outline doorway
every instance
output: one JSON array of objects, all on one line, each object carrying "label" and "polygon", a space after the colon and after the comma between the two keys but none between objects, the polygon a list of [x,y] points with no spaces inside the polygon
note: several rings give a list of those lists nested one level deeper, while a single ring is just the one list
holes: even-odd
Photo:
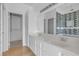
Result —
[{"label": "doorway", "polygon": [[54,19],[52,18],[50,19],[48,19],[48,34],[54,34]]},{"label": "doorway", "polygon": [[13,13],[10,13],[10,40],[9,45],[10,43],[9,48],[19,47],[22,47],[22,15]]}]

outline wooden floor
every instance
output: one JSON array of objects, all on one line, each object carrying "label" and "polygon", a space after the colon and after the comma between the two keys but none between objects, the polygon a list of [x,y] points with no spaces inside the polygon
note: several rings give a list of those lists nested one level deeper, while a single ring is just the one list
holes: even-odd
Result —
[{"label": "wooden floor", "polygon": [[35,55],[31,50],[30,48],[26,47],[17,47],[15,48],[10,48],[8,51],[4,52],[3,51],[3,56],[35,56]]},{"label": "wooden floor", "polygon": [[1,51],[0,53],[0,57],[2,55]]},{"label": "wooden floor", "polygon": [[16,40],[18,41],[14,41],[10,42],[10,49],[8,51],[4,52],[3,51],[3,56],[35,56],[35,55],[30,48],[26,47],[22,47],[22,40]]},{"label": "wooden floor", "polygon": [[22,40],[17,40],[15,41],[11,41],[10,44],[10,48],[18,47],[22,47]]}]

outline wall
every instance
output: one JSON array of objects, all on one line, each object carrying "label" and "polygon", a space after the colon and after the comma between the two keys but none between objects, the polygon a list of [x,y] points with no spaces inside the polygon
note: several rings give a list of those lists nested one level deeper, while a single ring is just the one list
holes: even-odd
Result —
[{"label": "wall", "polygon": [[28,31],[29,29],[28,33],[31,34],[37,33],[37,13],[31,8],[29,9],[29,13],[28,20],[29,18],[28,25]]},{"label": "wall", "polygon": [[38,33],[44,33],[44,15],[39,13],[37,20],[37,25]]},{"label": "wall", "polygon": [[39,12],[36,11],[32,8],[30,8],[29,13],[29,18],[27,19],[29,19],[28,23],[30,24],[28,26],[29,30],[28,28],[29,32],[28,30],[29,34],[30,34],[43,33],[44,31],[44,15],[39,13]]},{"label": "wall", "polygon": [[[30,11],[31,11],[30,14],[31,16],[29,17],[31,19],[29,20],[29,32],[31,35],[32,33],[44,33],[44,19],[47,21],[49,18],[54,18],[55,19],[55,17],[56,15],[55,14],[57,13],[55,11],[57,11],[55,9],[44,14],[41,14],[42,13],[36,12],[33,10],[31,9]],[[54,28],[56,25],[54,25]],[[46,30],[47,32],[48,30]],[[53,20],[56,21],[56,20]],[[54,31],[55,31],[55,28]],[[32,10],[32,11],[31,10]],[[33,15],[32,15],[33,14]],[[46,23],[47,24],[47,23]],[[46,27],[47,28],[47,27]]]},{"label": "wall", "polygon": [[53,10],[45,13],[44,16],[45,14],[45,19],[55,18],[56,13],[56,9],[53,9]]}]

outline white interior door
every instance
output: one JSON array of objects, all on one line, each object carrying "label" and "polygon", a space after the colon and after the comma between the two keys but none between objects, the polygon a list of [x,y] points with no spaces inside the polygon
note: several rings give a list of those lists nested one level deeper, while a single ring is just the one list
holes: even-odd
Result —
[{"label": "white interior door", "polygon": [[11,12],[10,17],[10,41],[22,40],[22,15],[12,14]]},{"label": "white interior door", "polygon": [[51,19],[49,19],[48,22],[48,34],[53,34],[54,32],[54,22],[53,18]]}]

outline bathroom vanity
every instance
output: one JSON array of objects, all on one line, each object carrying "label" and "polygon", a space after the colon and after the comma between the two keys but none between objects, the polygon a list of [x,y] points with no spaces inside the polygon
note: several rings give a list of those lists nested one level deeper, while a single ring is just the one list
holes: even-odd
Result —
[{"label": "bathroom vanity", "polygon": [[40,35],[30,35],[29,38],[29,46],[31,49],[35,54],[35,55],[40,56],[78,56],[79,54],[79,39],[77,38],[64,36],[58,35],[42,34]]}]

